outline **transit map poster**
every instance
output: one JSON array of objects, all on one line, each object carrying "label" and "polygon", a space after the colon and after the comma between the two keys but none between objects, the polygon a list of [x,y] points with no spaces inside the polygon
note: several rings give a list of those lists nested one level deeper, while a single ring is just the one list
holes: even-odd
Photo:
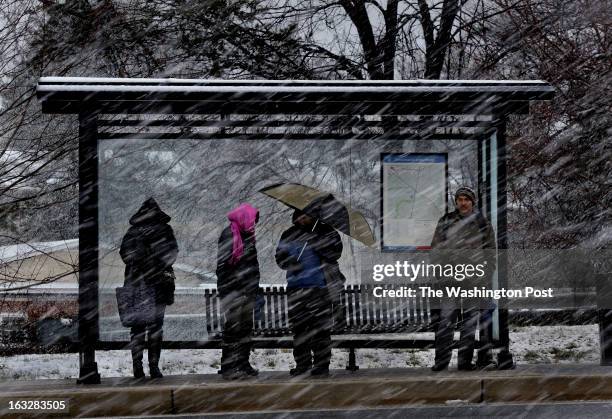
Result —
[{"label": "transit map poster", "polygon": [[381,158],[381,176],[382,180],[381,191],[382,195],[381,207],[382,251],[411,251],[430,250],[430,246],[437,222],[446,213],[448,167],[446,153],[382,153]]}]

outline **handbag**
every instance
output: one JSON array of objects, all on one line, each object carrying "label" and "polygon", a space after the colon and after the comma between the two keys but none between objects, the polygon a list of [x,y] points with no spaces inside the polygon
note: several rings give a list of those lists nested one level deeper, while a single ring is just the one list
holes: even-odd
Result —
[{"label": "handbag", "polygon": [[116,288],[116,294],[117,304],[120,320],[124,327],[140,326],[155,323],[156,315],[155,290],[144,283],[144,281],[137,281],[137,284]]}]

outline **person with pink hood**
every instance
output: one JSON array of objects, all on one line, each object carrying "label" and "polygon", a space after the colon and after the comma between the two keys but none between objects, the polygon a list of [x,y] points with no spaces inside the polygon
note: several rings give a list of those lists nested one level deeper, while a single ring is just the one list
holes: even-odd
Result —
[{"label": "person with pink hood", "polygon": [[255,376],[259,373],[249,364],[249,356],[251,348],[251,335],[253,323],[253,312],[259,285],[260,274],[256,248],[255,233],[255,226],[259,218],[259,210],[244,202],[229,212],[227,217],[230,223],[221,233],[218,244],[217,265],[217,288],[225,318],[223,337],[221,368],[220,373],[227,379],[235,379],[247,376]]}]

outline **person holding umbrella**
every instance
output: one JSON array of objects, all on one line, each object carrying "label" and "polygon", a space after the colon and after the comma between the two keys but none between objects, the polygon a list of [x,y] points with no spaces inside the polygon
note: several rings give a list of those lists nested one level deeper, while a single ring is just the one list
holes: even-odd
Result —
[{"label": "person holding umbrella", "polygon": [[332,312],[336,328],[341,329],[346,327],[346,316],[342,302],[345,278],[340,270],[338,262],[343,249],[340,232],[369,246],[374,244],[375,240],[370,227],[362,214],[351,209],[339,201],[330,193],[296,183],[281,183],[262,188],[260,192],[285,204],[294,209],[293,225],[282,234],[276,252],[276,260],[279,267],[287,271],[287,288],[289,308],[289,318],[294,335],[294,355],[297,366],[289,372],[294,376],[303,374],[311,370],[312,376],[325,376],[329,374],[329,364],[331,357],[331,342]]},{"label": "person holding umbrella", "polygon": [[259,210],[246,203],[240,205],[228,213],[229,226],[222,231],[218,243],[217,268],[217,287],[225,317],[222,352],[221,367],[220,373],[227,379],[237,379],[245,377],[258,375],[258,371],[249,364],[249,356],[251,348],[251,335],[253,323],[253,312],[259,285],[260,273],[255,240],[255,226],[259,219]]},{"label": "person holding umbrella", "polygon": [[312,376],[328,376],[331,357],[331,337],[332,303],[327,288],[323,266],[326,257],[338,258],[342,251],[342,246],[338,233],[321,223],[305,211],[296,210],[293,215],[293,225],[282,234],[276,252],[276,260],[279,267],[287,272],[287,287],[289,318],[294,337],[293,350],[296,367],[290,370],[292,377],[310,372]]}]

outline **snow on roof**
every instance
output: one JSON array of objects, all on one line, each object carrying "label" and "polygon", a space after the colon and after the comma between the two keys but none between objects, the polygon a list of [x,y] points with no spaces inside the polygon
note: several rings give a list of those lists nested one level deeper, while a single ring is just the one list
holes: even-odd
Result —
[{"label": "snow on roof", "polygon": [[107,92],[178,93],[291,93],[394,93],[402,92],[409,93],[445,93],[450,91],[457,92],[498,92],[503,88],[527,92],[531,91],[538,92],[542,90],[542,85],[514,86],[499,85],[465,86],[458,85],[436,86],[393,86],[352,86],[350,89],[344,86],[287,86],[283,85],[275,86],[242,85],[234,86],[208,86],[186,85],[181,86],[167,85],[111,85],[101,84],[97,85],[85,84],[64,85],[60,84],[38,85],[38,91],[42,93],[59,91],[68,92]]},{"label": "snow on roof", "polygon": [[83,92],[152,93],[214,93],[218,94],[229,93],[241,94],[248,93],[262,94],[295,93],[327,94],[336,93],[344,94],[351,93],[386,93],[390,94],[405,93],[450,93],[525,92],[552,92],[552,87],[542,80],[369,80],[236,80],[196,79],[97,78],[77,77],[41,77],[38,84],[38,94],[58,92]]},{"label": "snow on roof", "polygon": [[227,84],[240,85],[255,85],[259,84],[280,85],[289,85],[293,84],[314,85],[330,84],[347,85],[357,85],[372,84],[387,85],[391,84],[400,85],[420,84],[427,85],[487,84],[496,84],[500,85],[515,84],[546,84],[546,82],[541,80],[470,80],[466,79],[460,80],[432,80],[426,79],[404,80],[265,80],[261,79],[257,80],[235,80],[213,79],[190,79],[168,78],[107,78],[85,77],[56,77],[51,76],[40,78],[40,83],[91,83],[96,84],[100,83],[127,84],[159,83],[170,84],[196,84],[229,85]]},{"label": "snow on roof", "polygon": [[[223,80],[199,79],[128,79],[65,77],[44,77],[39,80],[36,93],[43,106],[43,113],[80,113],[83,101],[92,101],[104,113],[132,113],[143,114],[176,111],[184,107],[192,113],[210,113],[211,109],[217,111],[222,107],[224,113],[260,113],[264,114],[284,112],[295,114],[310,113],[366,112],[372,114],[395,112],[405,113],[441,111],[442,107],[460,113],[477,106],[481,108],[477,113],[484,113],[482,107],[510,110],[515,113],[524,113],[525,107],[531,100],[551,100],[554,94],[554,88],[546,82],[538,80],[390,80]],[[436,109],[422,108],[421,101]],[[167,108],[169,103],[175,104],[176,108]],[[293,104],[288,108],[282,108],[286,104]]]}]

